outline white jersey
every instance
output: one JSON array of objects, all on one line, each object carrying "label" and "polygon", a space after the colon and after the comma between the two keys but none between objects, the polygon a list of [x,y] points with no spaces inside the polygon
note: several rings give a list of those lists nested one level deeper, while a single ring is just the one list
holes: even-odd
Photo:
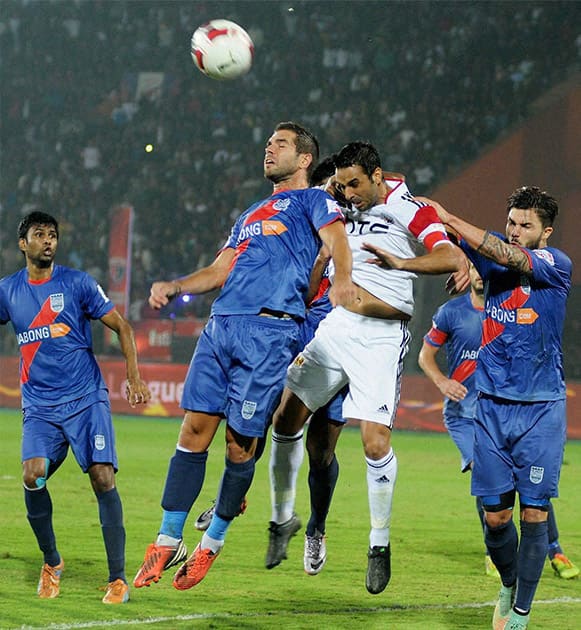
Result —
[{"label": "white jersey", "polygon": [[[364,211],[351,208],[345,210],[347,233],[353,257],[353,265],[352,276],[353,282],[387,304],[411,316],[413,312],[414,303],[413,292],[413,280],[417,275],[407,271],[385,269],[365,262],[373,255],[361,248],[363,243],[372,244],[402,258],[412,258],[422,254],[422,246],[429,252],[435,246],[441,243],[450,243],[445,229],[433,207],[414,199],[403,179],[394,177],[385,180],[389,192],[384,202]],[[330,278],[334,278],[334,267],[331,262]]]}]

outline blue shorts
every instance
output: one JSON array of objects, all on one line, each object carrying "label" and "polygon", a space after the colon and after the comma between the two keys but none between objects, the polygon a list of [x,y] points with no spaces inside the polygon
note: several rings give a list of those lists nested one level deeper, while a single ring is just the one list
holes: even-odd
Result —
[{"label": "blue shorts", "polygon": [[242,435],[252,437],[261,437],[265,434],[284,387],[287,367],[298,351],[298,324],[293,320],[250,315],[215,315],[210,318],[199,339],[187,373],[181,403],[182,409],[225,416],[229,426]]},{"label": "blue shorts", "polygon": [[521,495],[540,501],[558,496],[558,485],[566,437],[566,400],[522,403],[485,396],[480,396],[477,406],[477,416],[474,421],[474,459],[472,475],[472,495],[481,497],[499,495],[514,489]]},{"label": "blue shorts", "polygon": [[117,472],[118,463],[115,445],[115,439],[109,399],[107,390],[102,389],[75,400],[55,406],[30,406],[25,408],[23,412],[22,461],[38,457],[47,458],[54,464],[58,464],[66,458],[69,445],[82,471],[86,472],[92,464],[98,463],[102,464],[111,463]]},{"label": "blue shorts", "polygon": [[448,417],[444,416],[444,423],[449,434],[461,454],[461,472],[463,473],[468,471],[473,460],[474,426],[474,422],[473,418],[457,417],[452,416]]}]

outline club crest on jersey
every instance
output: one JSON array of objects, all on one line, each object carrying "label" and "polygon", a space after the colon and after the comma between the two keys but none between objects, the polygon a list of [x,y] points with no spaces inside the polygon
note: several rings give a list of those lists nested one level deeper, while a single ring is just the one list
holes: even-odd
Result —
[{"label": "club crest on jersey", "polygon": [[529,479],[534,484],[539,484],[542,482],[544,475],[544,467],[532,466],[531,465]]},{"label": "club crest on jersey", "polygon": [[241,414],[244,420],[250,420],[254,415],[257,407],[257,403],[252,401],[244,400],[242,405],[242,409]]},{"label": "club crest on jersey", "polygon": [[285,198],[287,199],[279,199],[275,201],[272,207],[276,210],[280,212],[287,210],[291,203],[291,199],[289,198]]},{"label": "club crest on jersey", "polygon": [[105,436],[101,434],[98,434],[94,436],[94,442],[96,450],[100,450],[98,451],[104,450],[105,446]]},{"label": "club crest on jersey", "polygon": [[56,294],[51,294],[49,297],[50,302],[49,303],[52,311],[58,313],[63,311],[64,307],[64,293],[58,293]]}]

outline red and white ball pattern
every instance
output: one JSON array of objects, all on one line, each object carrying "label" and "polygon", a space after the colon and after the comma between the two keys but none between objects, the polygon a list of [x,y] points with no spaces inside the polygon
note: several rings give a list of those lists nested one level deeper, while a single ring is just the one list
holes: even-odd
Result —
[{"label": "red and white ball pattern", "polygon": [[221,19],[215,19],[199,27],[194,33],[191,40],[191,53],[193,61],[199,70],[210,78],[218,80],[230,80],[235,79],[247,73],[251,69],[254,52],[254,46],[252,40],[246,31],[240,26],[232,21]]}]

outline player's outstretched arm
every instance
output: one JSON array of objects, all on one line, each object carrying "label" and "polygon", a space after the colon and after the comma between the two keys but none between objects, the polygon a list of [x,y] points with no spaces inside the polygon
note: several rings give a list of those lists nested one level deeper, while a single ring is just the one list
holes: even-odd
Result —
[{"label": "player's outstretched arm", "polygon": [[424,341],[418,357],[418,364],[430,381],[438,388],[442,395],[456,402],[464,399],[467,393],[467,388],[456,380],[448,378],[440,369],[436,362],[436,358],[439,348],[431,345]]},{"label": "player's outstretched arm", "polygon": [[132,407],[140,403],[146,403],[150,400],[151,395],[146,382],[142,380],[139,371],[136,346],[133,329],[127,320],[115,308],[100,319],[101,321],[118,335],[120,343],[121,350],[125,358],[127,378],[126,392],[127,400]]},{"label": "player's outstretched arm", "polygon": [[370,258],[365,262],[385,268],[401,270],[430,275],[458,272],[464,267],[464,255],[460,249],[451,243],[447,242],[435,246],[430,252],[424,255],[412,258],[401,258],[392,254],[386,250],[369,243],[363,243],[361,248],[375,256],[375,258]]},{"label": "player's outstretched arm", "polygon": [[459,234],[468,245],[484,256],[504,266],[526,274],[531,273],[531,265],[529,257],[520,246],[510,244],[487,231],[471,224],[446,210],[441,204],[428,198],[418,197],[419,200],[430,204],[435,208],[441,221]]},{"label": "player's outstretched arm", "polygon": [[152,284],[148,301],[150,306],[155,309],[159,309],[168,304],[171,299],[183,293],[196,294],[202,294],[221,287],[228,277],[236,251],[232,248],[226,248],[220,252],[211,265],[198,270],[187,276],[171,281],[159,281]]}]

